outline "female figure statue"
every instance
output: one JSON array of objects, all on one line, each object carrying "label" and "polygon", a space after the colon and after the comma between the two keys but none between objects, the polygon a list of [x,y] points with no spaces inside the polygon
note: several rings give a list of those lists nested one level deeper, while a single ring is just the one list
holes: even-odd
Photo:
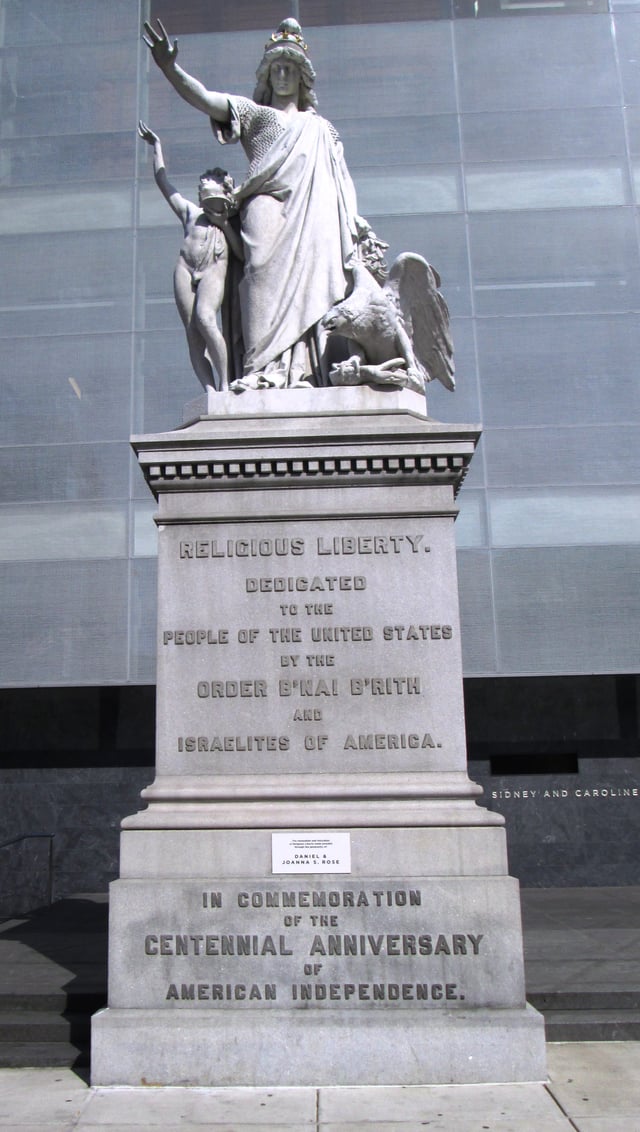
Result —
[{"label": "female figure statue", "polygon": [[177,64],[177,40],[172,43],[159,20],[157,31],[146,22],[144,38],[155,61],[181,97],[208,116],[221,143],[240,141],[249,159],[248,177],[233,195],[239,204],[244,256],[244,271],[239,290],[244,346],[244,374],[235,388],[327,383],[328,366],[326,354],[327,333],[318,324],[333,305],[345,298],[352,285],[351,267],[358,239],[355,192],[343,159],[341,143],[334,128],[316,113],[315,78],[299,24],[290,18],[281,24],[265,47],[253,99],[210,91]]}]

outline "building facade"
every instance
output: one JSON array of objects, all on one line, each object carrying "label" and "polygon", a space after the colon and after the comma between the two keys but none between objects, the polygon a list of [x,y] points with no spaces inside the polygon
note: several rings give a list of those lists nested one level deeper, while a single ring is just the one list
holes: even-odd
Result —
[{"label": "building facade", "polygon": [[[395,254],[418,251],[438,268],[453,318],[458,390],[428,389],[429,415],[444,421],[483,422],[484,436],[462,492],[457,526],[471,776],[484,784],[487,804],[507,814],[512,868],[526,885],[639,883],[633,842],[639,808],[638,720],[640,529],[640,1],[418,0],[302,0],[297,4],[185,0],[4,0],[0,4],[0,203],[1,498],[0,509],[2,783],[0,842],[29,833],[53,832],[55,893],[104,888],[117,869],[117,826],[152,776],[155,625],[155,509],[129,447],[130,434],[166,430],[181,423],[183,405],[198,394],[170,286],[181,230],[154,185],[149,150],[135,133],[141,117],[162,137],[170,178],[191,197],[202,169],[222,163],[240,181],[246,164],[239,147],[218,148],[206,119],[181,102],[152,63],[139,35],[143,19],[159,16],[179,42],[181,62],[210,88],[250,94],[266,37],[287,14],[299,16],[316,70],[320,110],[340,131],[362,212]],[[40,842],[1,852],[3,874],[30,875]]]}]

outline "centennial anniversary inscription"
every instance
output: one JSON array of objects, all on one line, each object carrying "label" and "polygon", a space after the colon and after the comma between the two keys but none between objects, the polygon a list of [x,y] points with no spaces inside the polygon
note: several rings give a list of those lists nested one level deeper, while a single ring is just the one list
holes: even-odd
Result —
[{"label": "centennial anniversary inscription", "polygon": [[[122,966],[138,985],[137,1000],[141,1006],[158,1008],[168,1004],[181,1009],[224,1009],[233,1006],[373,1010],[405,1008],[442,1009],[465,1003],[467,1008],[487,1005],[487,989],[503,952],[504,940],[498,927],[484,922],[484,931],[475,930],[475,917],[467,908],[464,886],[429,882],[418,887],[390,882],[319,881],[272,883],[256,889],[255,884],[226,883],[206,890],[192,882],[169,885],[171,913],[160,910],[154,892],[145,892],[138,903],[142,926],[121,942],[111,976],[117,980]],[[502,983],[500,1006],[507,1006],[520,988],[515,970]]]}]

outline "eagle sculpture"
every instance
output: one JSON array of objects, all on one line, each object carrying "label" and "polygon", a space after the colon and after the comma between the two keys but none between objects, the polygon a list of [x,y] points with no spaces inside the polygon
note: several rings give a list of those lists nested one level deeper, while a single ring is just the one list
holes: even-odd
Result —
[{"label": "eagle sculpture", "polygon": [[360,350],[348,360],[333,366],[329,374],[330,383],[336,385],[365,384],[389,384],[424,392],[425,383],[437,378],[449,391],[455,388],[452,339],[450,335],[448,306],[439,291],[440,277],[433,267],[417,254],[403,253],[395,260],[381,285],[362,262],[356,262],[353,269],[354,288],[347,298],[332,307],[321,323],[327,335],[339,335],[355,343]]}]

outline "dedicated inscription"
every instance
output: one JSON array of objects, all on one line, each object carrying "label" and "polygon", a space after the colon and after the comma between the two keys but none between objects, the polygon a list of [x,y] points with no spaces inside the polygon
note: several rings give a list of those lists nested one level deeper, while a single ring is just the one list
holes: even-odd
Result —
[{"label": "dedicated inscription", "polygon": [[246,579],[245,584],[247,593],[268,593],[330,591],[361,591],[366,589],[366,579],[363,575],[351,576],[339,576],[329,575],[323,576],[281,576],[261,578],[251,577]]},{"label": "dedicated inscription", "polygon": [[[329,760],[347,752],[351,770],[386,765],[382,752],[392,752],[397,767],[428,769],[440,752],[442,672],[456,662],[455,646],[435,669],[433,650],[444,650],[457,632],[444,610],[433,610],[426,622],[410,612],[414,583],[427,565],[423,555],[433,556],[427,533],[431,528],[408,530],[398,520],[385,524],[356,521],[332,524],[298,524],[286,534],[276,524],[231,524],[193,529],[193,536],[175,540],[177,555],[194,578],[202,612],[196,623],[171,622],[159,633],[163,649],[176,658],[175,678],[182,705],[190,694],[194,714],[169,736],[172,750],[184,759],[181,769],[205,774],[208,768],[229,769],[234,762],[262,774],[271,766],[275,772],[294,764],[297,772],[310,752],[330,752]],[[391,564],[404,575],[400,606],[395,587],[384,584]],[[193,658],[192,677],[177,662],[188,655]],[[238,726],[237,709],[244,714],[244,729]],[[375,718],[386,700],[384,720]],[[458,736],[452,736],[451,749],[458,747]]]}]

